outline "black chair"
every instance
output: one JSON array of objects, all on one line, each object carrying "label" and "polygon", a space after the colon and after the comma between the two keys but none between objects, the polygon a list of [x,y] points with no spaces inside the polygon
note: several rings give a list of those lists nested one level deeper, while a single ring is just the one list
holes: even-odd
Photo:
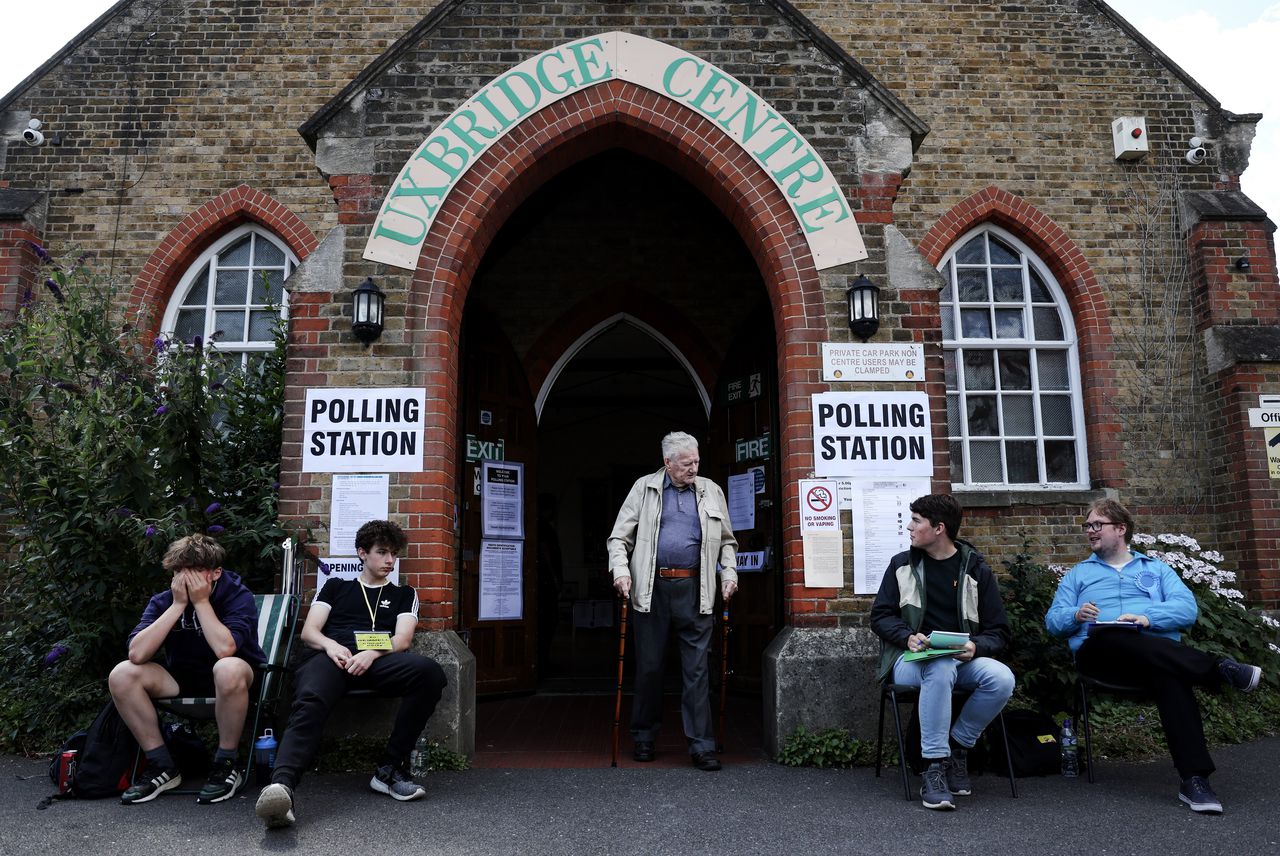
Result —
[{"label": "black chair", "polygon": [[1092,733],[1089,715],[1089,696],[1090,690],[1110,693],[1136,699],[1149,697],[1149,692],[1146,688],[1134,685],[1113,683],[1097,679],[1077,672],[1077,689],[1073,714],[1081,728],[1085,744],[1087,777],[1090,784],[1095,782]]},{"label": "black chair", "polygon": [[[900,704],[918,702],[919,686],[888,683],[883,683],[881,688],[875,775],[880,778],[882,766],[882,755],[885,705],[887,701],[891,703],[899,752],[900,766],[905,799],[912,800],[916,798],[912,792],[906,750],[906,745],[899,707]],[[1002,711],[998,715],[1000,730],[1004,743],[1005,753],[1012,798],[1018,798],[1017,789]],[[953,704],[961,703],[972,693],[957,690],[953,694]]]}]

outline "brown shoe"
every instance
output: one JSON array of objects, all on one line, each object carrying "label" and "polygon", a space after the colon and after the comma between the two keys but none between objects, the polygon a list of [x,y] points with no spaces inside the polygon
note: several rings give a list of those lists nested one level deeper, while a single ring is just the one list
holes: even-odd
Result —
[{"label": "brown shoe", "polygon": [[713,751],[707,751],[691,754],[691,760],[694,766],[703,771],[720,771],[723,766]]}]

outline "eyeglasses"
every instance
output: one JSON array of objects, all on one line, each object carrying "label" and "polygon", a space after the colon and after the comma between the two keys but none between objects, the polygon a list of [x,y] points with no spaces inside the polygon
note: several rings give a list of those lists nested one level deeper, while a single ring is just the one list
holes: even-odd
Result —
[{"label": "eyeglasses", "polygon": [[1081,530],[1087,533],[1100,532],[1103,527],[1109,525],[1120,525],[1111,521],[1096,522],[1086,522],[1081,524]]}]

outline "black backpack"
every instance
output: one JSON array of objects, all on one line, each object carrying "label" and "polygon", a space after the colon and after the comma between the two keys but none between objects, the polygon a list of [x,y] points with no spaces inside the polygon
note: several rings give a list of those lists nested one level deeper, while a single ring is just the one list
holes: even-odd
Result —
[{"label": "black backpack", "polygon": [[93,799],[120,795],[130,785],[139,765],[139,746],[111,700],[106,705],[86,731],[76,732],[65,742],[51,761],[49,775],[56,786],[58,782],[58,769],[62,751],[76,750],[76,762],[68,791],[59,798],[82,798]]}]

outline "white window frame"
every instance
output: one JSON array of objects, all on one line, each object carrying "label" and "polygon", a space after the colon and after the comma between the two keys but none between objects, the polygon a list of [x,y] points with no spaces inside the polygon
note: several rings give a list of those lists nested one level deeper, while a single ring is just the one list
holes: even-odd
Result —
[{"label": "white window frame", "polygon": [[[257,239],[269,242],[285,255],[284,274],[280,305],[280,316],[283,321],[288,319],[288,298],[287,281],[299,264],[299,260],[284,241],[263,227],[251,223],[236,228],[222,236],[201,254],[189,267],[180,280],[167,305],[160,328],[162,335],[171,336],[175,333],[180,310],[207,264],[206,281],[205,322],[201,335],[206,345],[223,352],[242,354],[241,363],[245,363],[251,354],[270,352],[274,347],[273,341],[210,341],[210,335],[216,331],[216,307],[214,303],[216,288],[216,275],[219,267],[215,262],[220,254],[249,234],[256,235]],[[266,304],[247,304],[250,310],[266,308]],[[245,336],[249,329],[249,317],[245,319]],[[256,259],[251,258],[249,268],[253,270]],[[239,265],[227,267],[244,268]],[[261,267],[277,268],[273,265]]]},{"label": "white window frame", "polygon": [[[943,331],[943,349],[952,355],[959,409],[960,435],[951,435],[948,424],[948,451],[953,443],[960,442],[964,480],[955,482],[956,469],[952,469],[953,488],[956,492],[1001,490],[1026,492],[1088,489],[1090,485],[1077,333],[1069,303],[1056,279],[1036,253],[1013,234],[991,223],[984,223],[970,230],[954,241],[938,265],[939,272],[950,281],[951,299],[946,301],[940,292],[940,315],[949,307],[952,313],[952,339]],[[963,354],[966,349],[995,351],[995,367],[999,371],[998,351],[1065,351],[1067,356],[1068,391],[1071,400],[1077,480],[1070,482],[1041,481],[1026,483],[1008,482],[1008,456],[1003,444],[1006,439],[1028,440],[1028,435],[1005,435],[1003,406],[996,406],[998,434],[979,438],[984,442],[999,442],[1001,466],[1005,481],[996,482],[974,482],[970,456],[973,437],[969,436],[967,391],[964,378]],[[960,293],[956,264],[952,263],[958,250],[984,232],[997,238],[1019,253],[1023,284],[1023,337],[998,339],[994,319],[990,339],[970,339],[963,336]],[[1028,270],[1034,268],[1056,304],[1063,331],[1061,342],[1046,343],[1035,339]],[[1038,474],[1048,476],[1044,446],[1046,438],[1042,425],[1040,381],[1036,358],[1032,357],[1029,367]],[[1013,265],[992,265],[989,255],[985,264],[989,284],[991,268],[1013,269]],[[997,304],[991,292],[987,307],[1013,308],[1014,304]],[[999,402],[1002,391],[998,378],[995,394]],[[980,303],[965,300],[964,307],[975,308]],[[1048,440],[1065,439],[1063,435],[1049,435]]]}]

